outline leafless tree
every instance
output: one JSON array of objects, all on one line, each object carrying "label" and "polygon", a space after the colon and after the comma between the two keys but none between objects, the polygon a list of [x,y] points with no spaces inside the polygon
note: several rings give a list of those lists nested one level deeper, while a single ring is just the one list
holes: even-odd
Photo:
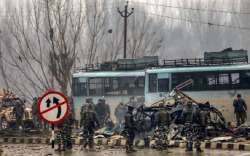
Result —
[{"label": "leafless tree", "polygon": [[[78,51],[79,53],[78,43],[80,39],[84,17],[82,5],[82,1],[52,0],[33,0],[26,4],[26,6],[20,4],[19,8],[14,8],[9,16],[9,19],[6,23],[6,27],[12,41],[11,45],[6,42],[4,42],[9,56],[6,62],[15,73],[10,73],[18,77],[9,77],[14,84],[12,87],[26,95],[34,95],[34,93],[37,95],[46,90],[51,88],[55,89],[57,88],[67,95],[71,78],[71,71],[75,61]],[[18,83],[22,82],[21,85]]]},{"label": "leafless tree", "polygon": [[[8,12],[4,27],[6,35],[2,41],[4,48],[4,52],[3,56],[6,68],[6,78],[11,89],[18,92],[24,96],[32,97],[48,89],[60,89],[64,94],[69,94],[71,79],[71,75],[74,67],[84,63],[91,64],[91,63],[115,60],[122,57],[123,41],[123,21],[117,12],[117,7],[123,7],[126,1],[122,0],[117,1],[89,0],[83,1],[81,0],[30,0],[25,3],[10,6]],[[160,48],[164,37],[161,23],[145,13],[145,6],[140,8],[135,5],[137,12],[129,19],[128,34],[129,38],[128,43],[128,53],[130,58],[139,57],[143,55],[154,55]]]}]

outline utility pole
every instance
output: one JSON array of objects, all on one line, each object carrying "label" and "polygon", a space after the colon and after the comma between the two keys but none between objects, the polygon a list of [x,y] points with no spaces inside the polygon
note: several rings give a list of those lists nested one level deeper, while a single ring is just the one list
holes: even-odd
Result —
[{"label": "utility pole", "polygon": [[133,7],[129,13],[128,10],[128,2],[127,0],[124,11],[120,11],[119,7],[118,9],[117,7],[118,12],[124,19],[124,60],[126,57],[126,49],[127,45],[126,47],[127,43],[127,18],[131,15],[133,14],[134,10],[134,9]]}]

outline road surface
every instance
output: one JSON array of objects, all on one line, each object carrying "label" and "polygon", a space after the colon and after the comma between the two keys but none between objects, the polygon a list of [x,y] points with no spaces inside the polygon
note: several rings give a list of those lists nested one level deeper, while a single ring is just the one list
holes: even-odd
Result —
[{"label": "road surface", "polygon": [[4,152],[0,155],[3,156],[161,156],[165,155],[174,156],[250,156],[250,152],[235,151],[215,150],[205,150],[204,153],[198,154],[194,151],[195,152],[187,152],[186,153],[184,149],[176,148],[170,148],[169,153],[165,151],[162,152],[153,150],[153,149],[138,150],[136,153],[128,154],[125,153],[124,149],[98,149],[96,152],[82,151],[79,146],[75,146],[72,151],[63,152],[59,153],[60,152],[54,152],[54,151],[50,146],[44,145],[27,145],[12,144],[8,145],[0,145]]}]

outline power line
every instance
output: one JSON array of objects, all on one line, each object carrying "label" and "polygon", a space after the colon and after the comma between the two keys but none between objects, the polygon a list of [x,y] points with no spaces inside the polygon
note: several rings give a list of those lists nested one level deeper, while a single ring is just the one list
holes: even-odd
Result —
[{"label": "power line", "polygon": [[162,4],[158,4],[146,2],[130,1],[133,3],[138,5],[142,4],[141,5],[159,6],[167,8],[179,9],[186,10],[196,11],[205,12],[210,12],[215,13],[215,12],[219,13],[230,14],[235,14],[250,15],[250,12],[242,12],[234,11],[224,10],[208,9],[199,8],[183,7],[175,6]]},{"label": "power line", "polygon": [[169,16],[165,15],[161,15],[153,13],[150,13],[142,12],[150,15],[157,16],[162,18],[166,18],[174,20],[183,21],[196,24],[201,24],[210,26],[223,27],[235,29],[248,30],[250,30],[250,27],[244,27],[229,25],[221,24],[211,23],[213,22],[198,21],[189,19],[174,17]]}]

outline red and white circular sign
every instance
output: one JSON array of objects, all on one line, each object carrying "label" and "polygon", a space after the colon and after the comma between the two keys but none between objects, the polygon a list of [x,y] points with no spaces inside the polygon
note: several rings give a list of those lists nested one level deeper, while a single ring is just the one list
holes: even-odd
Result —
[{"label": "red and white circular sign", "polygon": [[70,109],[66,96],[59,92],[55,91],[47,91],[40,99],[39,97],[38,106],[38,111],[39,115],[46,123],[53,124],[58,124],[64,121],[68,115],[70,111]]}]

